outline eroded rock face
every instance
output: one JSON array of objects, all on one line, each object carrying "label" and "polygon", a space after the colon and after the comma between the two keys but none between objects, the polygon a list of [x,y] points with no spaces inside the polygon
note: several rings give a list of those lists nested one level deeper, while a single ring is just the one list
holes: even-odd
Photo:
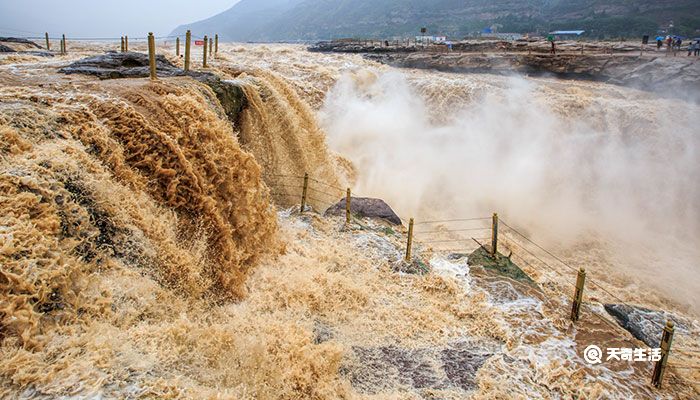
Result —
[{"label": "eroded rock face", "polygon": [[636,55],[607,56],[601,55],[584,55],[568,54],[553,56],[546,54],[500,54],[456,53],[439,54],[429,53],[415,53],[367,54],[366,58],[398,67],[408,68],[431,69],[448,72],[469,73],[477,73],[481,72],[509,74],[514,72],[533,75],[544,74],[554,74],[560,77],[602,81],[633,86],[645,90],[657,90],[679,88],[700,90],[700,64],[696,63],[692,57],[667,57],[659,56],[640,58]]},{"label": "eroded rock face", "polygon": [[418,51],[417,47],[413,45],[405,46],[403,45],[395,46],[392,40],[388,47],[384,41],[375,40],[375,41],[364,43],[360,43],[333,41],[320,42],[308,47],[308,50],[312,52],[330,52],[353,53],[366,53],[370,52],[377,53],[402,52],[411,52]]},{"label": "eroded rock face", "polygon": [[[657,92],[664,95],[683,98],[695,96],[700,89],[700,66],[695,57],[686,57],[683,50],[676,56],[670,56],[664,52],[647,51],[641,58],[639,48],[621,44],[587,43],[560,43],[558,48],[567,52],[550,55],[547,42],[529,43],[525,41],[508,42],[496,41],[457,42],[453,44],[453,51],[448,51],[445,46],[417,47],[413,44],[385,47],[374,44],[346,42],[322,42],[310,47],[309,51],[360,53],[370,60],[401,68],[427,69],[459,73],[480,73],[542,75],[554,75],[560,78],[592,80],[633,87],[639,89]],[[583,54],[576,50],[581,46],[586,47]],[[608,54],[612,49],[616,55]]]},{"label": "eroded rock face", "polygon": [[[399,217],[391,208],[387,203],[380,199],[372,198],[351,197],[350,209],[351,213],[364,218],[373,218],[382,219],[396,225],[401,225],[402,221]],[[344,215],[346,211],[346,199],[342,199],[326,211],[324,215],[333,215],[335,216]]]},{"label": "eroded rock face", "polygon": [[607,312],[614,317],[621,326],[632,334],[636,338],[642,341],[650,347],[658,347],[662,334],[662,330],[668,320],[672,320],[675,324],[675,329],[679,331],[684,331],[688,329],[688,321],[684,321],[666,312],[622,304],[605,304],[604,307]]}]

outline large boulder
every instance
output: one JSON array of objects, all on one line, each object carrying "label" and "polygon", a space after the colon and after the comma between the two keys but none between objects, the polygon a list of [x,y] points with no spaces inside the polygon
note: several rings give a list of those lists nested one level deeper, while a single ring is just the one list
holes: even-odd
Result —
[{"label": "large boulder", "polygon": [[[398,215],[394,212],[388,204],[381,199],[371,198],[351,197],[351,213],[361,217],[382,219],[396,225],[401,225],[402,222]],[[324,212],[326,215],[332,215],[336,216],[345,214],[346,210],[346,199],[344,198]]]}]

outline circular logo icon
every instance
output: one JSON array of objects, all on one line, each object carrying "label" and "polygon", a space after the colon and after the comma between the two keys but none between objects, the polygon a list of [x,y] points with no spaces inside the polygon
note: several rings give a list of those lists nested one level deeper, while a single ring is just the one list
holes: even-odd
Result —
[{"label": "circular logo icon", "polygon": [[598,364],[602,363],[602,356],[603,354],[601,348],[595,345],[589,345],[584,351],[584,360],[590,364]]}]

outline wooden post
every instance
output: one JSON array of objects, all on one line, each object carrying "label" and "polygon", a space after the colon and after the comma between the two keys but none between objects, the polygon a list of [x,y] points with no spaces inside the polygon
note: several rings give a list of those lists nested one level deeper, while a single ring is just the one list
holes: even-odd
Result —
[{"label": "wooden post", "polygon": [[497,252],[498,240],[498,214],[494,212],[492,219],[492,231],[491,250],[491,254],[492,256],[496,256]]},{"label": "wooden post", "polygon": [[207,52],[208,38],[205,34],[203,42],[203,64],[202,63],[203,68],[207,68]]},{"label": "wooden post", "polygon": [[47,31],[45,34],[46,47],[47,51],[50,51],[50,46],[49,35]]},{"label": "wooden post", "polygon": [[307,200],[308,184],[309,178],[308,173],[305,173],[304,177],[303,186],[302,196],[300,209],[300,213],[302,213],[305,211]]},{"label": "wooden post", "polygon": [[180,40],[178,36],[176,39],[176,56],[179,57],[180,55]]},{"label": "wooden post", "polygon": [[66,43],[65,34],[62,34],[62,53],[65,54],[67,53],[67,48]]},{"label": "wooden post", "polygon": [[125,52],[128,52],[129,51],[128,46],[128,36],[125,35],[124,38],[124,48]]},{"label": "wooden post", "polygon": [[191,36],[191,31],[187,29],[186,33],[185,46],[185,51],[184,72],[188,72],[190,68],[190,58]]},{"label": "wooden post", "polygon": [[586,277],[586,272],[584,268],[581,268],[578,273],[571,313],[571,320],[574,322],[578,321],[580,314],[580,310],[582,302],[583,291]]},{"label": "wooden post", "polygon": [[123,35],[122,37],[121,35],[120,39],[121,43],[120,50],[123,54],[125,52],[124,39]]},{"label": "wooden post", "polygon": [[652,379],[652,384],[657,388],[661,387],[669,355],[674,333],[674,324],[672,321],[668,320],[663,330],[661,342],[659,346],[661,349],[661,359],[655,363]]},{"label": "wooden post", "polygon": [[351,220],[351,189],[347,187],[346,196],[346,225],[349,225]]},{"label": "wooden post", "polygon": [[149,58],[150,76],[151,80],[157,79],[156,72],[155,48],[155,39],[153,33],[149,31],[148,38],[148,46]]},{"label": "wooden post", "polygon": [[407,245],[405,257],[405,262],[410,262],[411,258],[412,242],[413,234],[414,218],[411,218],[409,222]]},{"label": "wooden post", "polygon": [[213,48],[213,38],[209,38],[209,55],[210,59],[212,58]]},{"label": "wooden post", "polygon": [[214,45],[214,52],[216,56],[218,53],[218,34],[215,34]]}]

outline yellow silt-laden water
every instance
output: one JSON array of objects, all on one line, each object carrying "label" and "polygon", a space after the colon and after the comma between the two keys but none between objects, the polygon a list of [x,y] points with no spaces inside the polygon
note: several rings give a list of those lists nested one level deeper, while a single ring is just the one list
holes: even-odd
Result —
[{"label": "yellow silt-laden water", "polygon": [[[685,321],[673,344],[681,349],[700,345],[694,291],[698,287],[692,264],[698,238],[697,137],[692,135],[698,104],[600,83],[486,75],[462,75],[395,69],[351,55],[307,53],[301,46],[221,44],[208,69],[241,86],[248,103],[235,121],[228,117],[212,89],[186,76],[109,80],[57,73],[57,67],[104,49],[109,45],[76,43],[59,61],[9,54],[0,61],[0,398],[220,398],[229,399],[694,398],[698,372],[673,370],[660,391],[650,387],[650,365],[586,365],[580,354],[589,342],[639,346],[641,342],[591,316],[606,295],[587,285],[580,322],[569,323],[575,274],[559,276],[537,265],[517,262],[535,283],[502,276],[431,248],[421,221],[498,213],[501,219],[519,228],[633,304],[669,311]],[[275,177],[308,174],[318,182],[386,200],[403,218],[417,221],[412,253],[430,269],[425,275],[396,272],[405,252],[405,228],[367,220],[347,228],[344,217],[325,217],[312,211],[299,215],[300,190]],[[502,253],[517,248],[512,240],[502,239]],[[145,52],[145,44],[134,42],[131,50]]]}]

